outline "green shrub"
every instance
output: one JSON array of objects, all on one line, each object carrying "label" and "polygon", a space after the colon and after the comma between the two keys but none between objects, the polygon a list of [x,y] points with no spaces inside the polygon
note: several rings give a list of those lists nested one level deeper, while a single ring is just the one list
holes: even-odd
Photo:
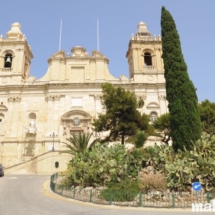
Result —
[{"label": "green shrub", "polygon": [[189,151],[185,150],[184,152],[178,151],[173,162],[167,160],[165,166],[165,173],[167,177],[168,181],[168,187],[175,190],[186,190],[191,187],[193,182],[198,181],[202,184],[204,190],[209,191],[215,186],[215,179],[214,181],[215,175],[215,137],[208,135],[204,135],[200,140],[196,141],[193,147],[193,150]]},{"label": "green shrub", "polygon": [[171,146],[165,145],[161,146],[149,147],[143,149],[143,163],[144,167],[151,165],[155,168],[156,172],[164,174],[167,179],[167,185],[171,190],[180,191],[186,191],[192,188],[192,182],[199,181],[202,185],[205,191],[210,191],[215,185],[215,137],[210,135],[204,134],[201,139],[193,143],[193,149],[189,151],[185,149],[184,151],[179,150],[177,153],[174,152]]},{"label": "green shrub", "polygon": [[136,148],[142,148],[144,144],[147,139],[147,134],[143,131],[137,131],[137,133],[135,135],[134,144]]},{"label": "green shrub", "polygon": [[134,199],[138,194],[140,192],[139,183],[137,180],[133,180],[132,178],[127,178],[122,180],[121,180],[117,183],[111,185],[106,189],[101,192],[101,197],[107,201],[116,201],[120,202],[129,201],[135,200]]},{"label": "green shrub", "polygon": [[137,150],[135,150],[128,152],[124,145],[118,144],[109,147],[105,144],[101,145],[97,143],[90,151],[86,150],[82,153],[76,154],[70,162],[68,166],[68,173],[67,178],[65,181],[67,186],[77,185],[82,187],[93,186],[93,187],[100,186],[105,186],[114,183],[116,183],[125,178],[130,177],[136,179],[140,170],[142,166],[142,153]]},{"label": "green shrub", "polygon": [[153,166],[157,173],[158,172],[165,172],[165,165],[167,161],[173,162],[171,161],[173,161],[175,157],[175,153],[172,147],[167,145],[162,145],[160,146],[157,145],[153,146],[149,146],[143,149],[142,154],[143,152],[143,167],[152,166]]},{"label": "green shrub", "polygon": [[[193,150],[187,151],[188,150],[182,151],[174,152],[171,146],[166,145],[150,147],[138,149],[134,149],[127,151],[124,145],[119,144],[109,147],[105,144],[101,145],[97,144],[93,147],[91,151],[87,150],[82,153],[76,154],[70,162],[68,166],[67,175],[63,182],[65,187],[76,186],[80,186],[84,187],[91,186],[108,186],[108,189],[119,185],[119,182],[123,184],[126,179],[130,178],[137,181],[140,170],[144,167],[151,166],[155,169],[156,174],[160,174],[164,175],[167,181],[167,187],[172,190],[182,191],[186,191],[191,188],[193,182],[198,181],[202,184],[204,190],[209,191],[215,186],[215,136],[203,135],[203,137],[194,143]],[[159,190],[165,189],[166,183],[164,179],[152,175],[143,178],[140,187],[143,192],[154,189]],[[104,191],[107,199],[109,191]],[[121,186],[120,184],[119,189],[124,190]],[[115,187],[112,191],[116,190]],[[123,199],[127,199],[124,196]]]}]

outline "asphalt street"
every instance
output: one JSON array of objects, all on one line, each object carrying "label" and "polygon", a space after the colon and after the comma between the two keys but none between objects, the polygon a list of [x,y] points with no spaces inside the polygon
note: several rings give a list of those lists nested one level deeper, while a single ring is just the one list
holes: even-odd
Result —
[{"label": "asphalt street", "polygon": [[[191,210],[175,209],[161,209],[139,208],[125,208],[113,206],[104,206],[96,205],[89,203],[85,203],[63,198],[55,194],[50,191],[48,181],[50,177],[49,176],[35,175],[9,175],[0,178],[0,215],[144,215],[162,215],[171,214],[182,215],[194,214]],[[196,212],[199,214],[206,214],[203,212]]]}]

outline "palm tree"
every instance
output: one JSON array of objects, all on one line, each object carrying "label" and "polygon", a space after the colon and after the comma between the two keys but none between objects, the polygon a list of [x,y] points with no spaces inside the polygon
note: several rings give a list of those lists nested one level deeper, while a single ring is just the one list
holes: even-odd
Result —
[{"label": "palm tree", "polygon": [[144,131],[137,131],[136,135],[135,133],[134,144],[136,148],[142,148],[144,144],[147,139],[148,136],[147,135]]},{"label": "palm tree", "polygon": [[69,143],[64,143],[68,149],[69,150],[65,150],[61,152],[64,153],[68,153],[74,155],[76,153],[82,153],[87,149],[88,149],[92,148],[99,139],[95,139],[92,143],[89,143],[90,139],[93,134],[94,133],[79,133],[77,134],[73,134],[70,136],[72,137],[65,139],[69,141]]}]

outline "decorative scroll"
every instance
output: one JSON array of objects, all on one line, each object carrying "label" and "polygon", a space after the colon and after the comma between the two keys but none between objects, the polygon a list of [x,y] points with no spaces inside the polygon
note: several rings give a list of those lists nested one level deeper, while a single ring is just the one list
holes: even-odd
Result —
[{"label": "decorative scroll", "polygon": [[60,100],[60,96],[58,95],[52,95],[48,96],[44,99],[47,101],[59,101]]},{"label": "decorative scroll", "polygon": [[146,100],[147,96],[145,95],[136,95],[136,97],[138,100],[141,99]]},{"label": "decorative scroll", "polygon": [[94,95],[94,99],[97,100],[101,100],[102,95]]},{"label": "decorative scroll", "polygon": [[14,97],[10,97],[8,98],[8,102],[20,102],[21,101],[21,97],[15,96]]},{"label": "decorative scroll", "polygon": [[160,100],[166,100],[166,96],[164,95],[159,95],[158,98]]},{"label": "decorative scroll", "polygon": [[95,57],[107,58],[104,56],[106,55],[104,55],[100,52],[96,50],[93,50],[92,52],[92,56]]}]

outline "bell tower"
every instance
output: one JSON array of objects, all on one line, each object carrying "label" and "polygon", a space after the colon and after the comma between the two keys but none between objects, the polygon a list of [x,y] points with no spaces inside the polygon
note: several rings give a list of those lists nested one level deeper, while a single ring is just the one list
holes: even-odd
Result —
[{"label": "bell tower", "polygon": [[168,103],[166,99],[166,90],[164,72],[164,67],[162,57],[162,47],[161,36],[155,36],[151,37],[151,33],[149,32],[145,23],[144,22],[140,22],[137,27],[137,31],[135,35],[132,36],[129,43],[128,50],[126,56],[128,60],[129,70],[129,74],[131,81],[139,86],[141,86],[139,90],[137,89],[135,92],[137,96],[144,98],[144,106],[142,111],[147,114],[149,114],[151,122],[152,122],[160,115],[168,112]]},{"label": "bell tower", "polygon": [[126,56],[128,60],[129,70],[129,74],[130,78],[134,80],[134,82],[139,83],[165,83],[164,76],[163,62],[161,57],[162,55],[162,50],[161,37],[157,36],[151,37],[151,35],[147,28],[146,24],[141,21],[137,27],[137,33],[131,37],[129,44],[128,50]]},{"label": "bell tower", "polygon": [[11,27],[11,30],[7,32],[7,36],[5,39],[1,34],[0,39],[0,77],[3,78],[7,78],[7,77],[11,80],[12,78],[12,81],[19,82],[28,78],[29,77],[31,60],[33,57],[30,46],[28,44],[25,36],[21,31],[21,27],[19,23],[13,23]]}]

